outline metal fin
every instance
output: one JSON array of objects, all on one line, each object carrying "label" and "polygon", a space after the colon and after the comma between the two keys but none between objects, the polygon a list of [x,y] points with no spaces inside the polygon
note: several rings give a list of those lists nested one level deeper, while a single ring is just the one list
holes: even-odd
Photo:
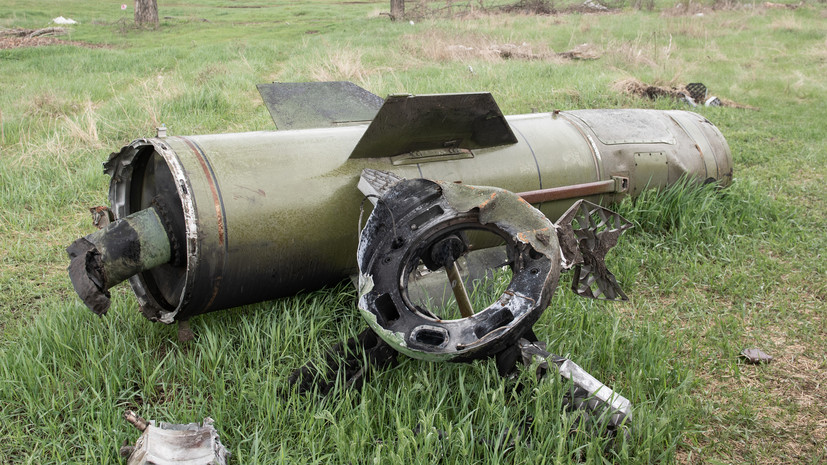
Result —
[{"label": "metal fin", "polygon": [[632,406],[630,401],[598,380],[574,362],[568,359],[548,352],[545,343],[540,341],[531,342],[526,339],[520,339],[518,343],[524,366],[530,366],[535,360],[539,362],[537,366],[537,373],[538,379],[544,377],[550,366],[555,366],[562,377],[571,381],[573,386],[564,403],[571,408],[584,410],[599,419],[603,419],[609,428],[615,430],[630,423],[632,419]]},{"label": "metal fin", "polygon": [[379,158],[420,151],[442,149],[477,149],[517,143],[517,140],[490,92],[468,93],[425,95],[391,95],[386,100],[349,158]]},{"label": "metal fin", "polygon": [[378,199],[387,193],[395,184],[404,179],[394,173],[386,171],[367,168],[362,171],[357,187],[362,193],[370,199],[374,206],[377,204]]},{"label": "metal fin", "polygon": [[257,88],[278,129],[283,130],[328,127],[357,123],[363,123],[371,121],[382,106],[383,99],[351,82],[337,81],[332,82],[281,83],[259,84]]},{"label": "metal fin", "polygon": [[571,289],[579,296],[607,300],[628,300],[612,273],[606,268],[604,260],[608,250],[615,246],[620,235],[626,230],[632,228],[632,223],[613,211],[584,200],[579,200],[563,214],[557,222],[559,240],[564,260],[563,266],[567,269],[575,268]]}]

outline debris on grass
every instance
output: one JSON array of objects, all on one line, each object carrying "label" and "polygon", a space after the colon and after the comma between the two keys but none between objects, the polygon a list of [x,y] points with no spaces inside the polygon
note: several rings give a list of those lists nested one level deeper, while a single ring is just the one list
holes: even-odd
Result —
[{"label": "debris on grass", "polygon": [[803,1],[796,4],[789,4],[769,2],[764,2],[763,5],[765,8],[772,9],[789,9],[794,10],[798,8],[803,5]]},{"label": "debris on grass", "polygon": [[104,44],[95,44],[77,41],[69,41],[56,38],[52,36],[19,37],[11,36],[4,36],[0,35],[0,50],[7,49],[12,49],[26,47],[33,47],[59,45],[68,45],[94,49],[99,48],[111,48],[111,46]]},{"label": "debris on grass", "polygon": [[18,37],[31,38],[43,36],[57,36],[66,34],[66,30],[61,27],[46,27],[48,28],[34,29],[15,28],[9,29],[0,29],[0,37]]},{"label": "debris on grass", "polygon": [[509,43],[503,44],[493,44],[489,46],[487,51],[495,54],[504,59],[533,60],[545,59],[549,56],[548,52],[534,52],[529,44],[525,42],[518,45]]},{"label": "debris on grass", "polygon": [[609,8],[602,4],[594,0],[585,0],[582,4],[584,8],[591,10],[602,11],[607,11],[610,9]]},{"label": "debris on grass", "polygon": [[89,48],[109,48],[109,46],[104,44],[94,44],[76,41],[69,41],[55,38],[67,34],[67,30],[62,27],[47,27],[38,29],[12,28],[0,28],[0,50],[24,47],[31,47],[55,45],[71,45]]},{"label": "debris on grass", "polygon": [[120,454],[128,458],[127,465],[164,464],[177,464],[184,463],[194,465],[226,465],[230,452],[221,444],[217,430],[213,426],[213,421],[210,417],[205,418],[202,425],[196,423],[182,424],[175,424],[160,422],[157,427],[154,421],[147,421],[128,409],[124,415],[125,419],[143,433],[138,439],[135,446],[125,446],[120,449]]},{"label": "debris on grass", "polygon": [[749,363],[754,364],[768,363],[772,361],[773,357],[767,354],[761,350],[756,348],[751,348],[745,349],[739,355]]},{"label": "debris on grass", "polygon": [[460,36],[446,33],[430,31],[424,34],[410,35],[406,37],[405,44],[415,53],[430,61],[450,61],[470,59],[480,59],[488,61],[513,60],[562,62],[562,60],[592,60],[600,58],[602,51],[595,45],[588,43],[579,44],[567,52],[555,52],[545,44],[532,44],[528,42],[501,42],[493,38],[483,35],[464,34]]},{"label": "debris on grass", "polygon": [[698,104],[710,106],[718,106],[743,109],[755,110],[759,110],[758,107],[742,104],[733,101],[722,97],[715,97],[707,96],[701,101],[697,102],[693,97],[693,90],[688,89],[688,86],[693,87],[700,83],[693,83],[688,85],[672,86],[666,86],[650,85],[634,78],[628,78],[615,82],[612,86],[613,91],[653,100],[661,98],[670,98],[694,106]]},{"label": "debris on grass", "polygon": [[77,24],[77,21],[74,20],[70,18],[66,18],[62,16],[60,16],[53,19],[52,23],[64,25],[68,25]]},{"label": "debris on grass", "polygon": [[561,52],[557,54],[559,57],[574,60],[594,60],[599,58],[602,54],[598,48],[592,44],[587,43],[583,43],[576,46],[570,50],[565,52]]}]

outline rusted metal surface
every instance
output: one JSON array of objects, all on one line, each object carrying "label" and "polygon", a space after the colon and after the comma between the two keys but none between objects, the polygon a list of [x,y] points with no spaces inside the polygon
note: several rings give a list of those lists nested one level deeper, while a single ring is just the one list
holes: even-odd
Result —
[{"label": "rusted metal surface", "polygon": [[95,207],[90,207],[89,210],[93,218],[92,223],[97,229],[101,229],[107,226],[115,220],[114,216],[107,206],[97,206]]},{"label": "rusted metal surface", "polygon": [[518,195],[528,202],[534,204],[566,199],[579,198],[601,194],[613,193],[617,192],[616,180],[606,180],[569,186],[565,186],[518,193]]}]

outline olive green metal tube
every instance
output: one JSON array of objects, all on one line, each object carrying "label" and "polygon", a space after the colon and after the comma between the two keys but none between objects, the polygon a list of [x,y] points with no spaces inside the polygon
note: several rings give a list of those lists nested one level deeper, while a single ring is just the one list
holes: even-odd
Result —
[{"label": "olive green metal tube", "polygon": [[359,212],[364,197],[355,186],[364,167],[392,172],[403,178],[423,178],[499,187],[532,196],[531,202],[550,218],[558,218],[578,197],[606,205],[649,188],[663,188],[686,176],[701,182],[715,181],[724,187],[732,181],[732,159],[724,138],[710,122],[698,114],[682,111],[628,110],[587,110],[510,116],[504,118],[516,137],[516,143],[483,148],[430,150],[352,157],[369,124],[362,124],[279,131],[169,137],[136,140],[111,156],[104,169],[112,178],[109,195],[112,210],[118,219],[151,207],[153,200],[162,197],[168,210],[164,215],[173,243],[173,259],[128,278],[145,316],[155,321],[169,323],[207,312],[267,300],[341,281],[355,271]]},{"label": "olive green metal tube", "polygon": [[104,228],[77,240],[66,249],[72,261],[69,267],[70,277],[75,289],[90,309],[99,314],[104,314],[109,306],[109,298],[108,289],[140,272],[151,269],[170,261],[171,249],[169,237],[155,208],[150,207],[114,222]]}]

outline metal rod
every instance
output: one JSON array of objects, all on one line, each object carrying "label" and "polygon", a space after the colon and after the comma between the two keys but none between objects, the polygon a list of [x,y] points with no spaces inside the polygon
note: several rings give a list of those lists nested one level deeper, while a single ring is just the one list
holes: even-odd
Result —
[{"label": "metal rod", "polygon": [[461,314],[464,319],[473,315],[474,311],[460,274],[458,267],[455,261],[449,266],[446,266],[445,269]]},{"label": "metal rod", "polygon": [[611,193],[615,192],[615,180],[611,179],[610,180],[600,181],[546,189],[523,192],[517,194],[528,202],[533,204],[542,202],[574,198],[605,193]]}]

